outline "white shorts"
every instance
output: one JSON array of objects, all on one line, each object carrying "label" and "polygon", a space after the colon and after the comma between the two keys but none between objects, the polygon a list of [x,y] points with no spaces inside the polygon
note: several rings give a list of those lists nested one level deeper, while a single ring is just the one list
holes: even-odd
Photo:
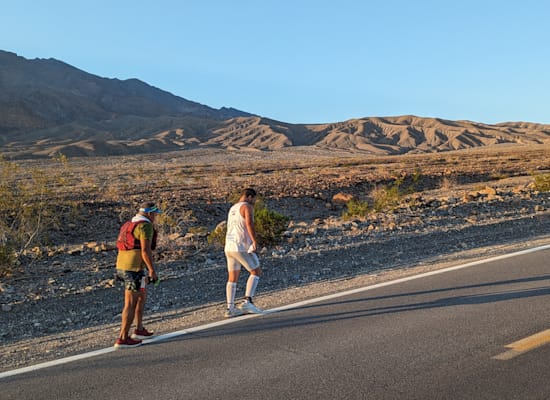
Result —
[{"label": "white shorts", "polygon": [[229,271],[234,271],[238,270],[242,267],[246,268],[249,272],[258,268],[260,264],[258,256],[254,253],[240,252],[235,252],[229,251],[225,253],[227,261],[227,266]]}]

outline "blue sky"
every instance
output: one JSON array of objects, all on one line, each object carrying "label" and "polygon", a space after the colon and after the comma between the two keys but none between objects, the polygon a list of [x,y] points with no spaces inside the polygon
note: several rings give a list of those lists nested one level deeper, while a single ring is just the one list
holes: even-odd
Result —
[{"label": "blue sky", "polygon": [[184,98],[216,108],[227,106],[289,123],[324,123],[364,117],[413,114],[418,116],[492,123],[515,121],[550,123],[550,1],[477,1],[319,0],[195,0],[151,1],[5,0],[0,15],[0,49],[14,52],[26,58],[55,58],[90,73],[104,77],[122,79],[135,78]]}]

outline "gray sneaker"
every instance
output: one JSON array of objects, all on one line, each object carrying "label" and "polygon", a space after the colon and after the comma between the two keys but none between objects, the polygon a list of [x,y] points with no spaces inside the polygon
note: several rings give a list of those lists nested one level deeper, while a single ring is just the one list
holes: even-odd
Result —
[{"label": "gray sneaker", "polygon": [[245,301],[244,303],[239,306],[239,308],[243,314],[262,314],[265,312],[264,311],[256,306],[251,302],[249,301]]},{"label": "gray sneaker", "polygon": [[225,311],[224,316],[226,318],[230,318],[240,316],[244,314],[239,308],[233,308],[229,309],[229,308]]}]

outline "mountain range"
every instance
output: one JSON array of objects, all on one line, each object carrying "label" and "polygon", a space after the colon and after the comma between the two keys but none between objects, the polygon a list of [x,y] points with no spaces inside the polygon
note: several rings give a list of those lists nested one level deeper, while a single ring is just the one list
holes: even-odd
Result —
[{"label": "mountain range", "polygon": [[12,158],[30,158],[49,157],[61,153],[67,156],[106,156],[161,152],[201,148],[275,150],[293,146],[312,146],[325,149],[336,149],[380,155],[446,151],[505,144],[550,144],[550,125],[522,122],[508,122],[491,125],[469,121],[458,121],[412,116],[368,117],[323,124],[293,124],[277,121],[228,107],[216,109],[177,96],[136,79],[123,80],[103,78],[83,71],[55,59],[27,59],[10,52],[0,50],[0,154]]}]

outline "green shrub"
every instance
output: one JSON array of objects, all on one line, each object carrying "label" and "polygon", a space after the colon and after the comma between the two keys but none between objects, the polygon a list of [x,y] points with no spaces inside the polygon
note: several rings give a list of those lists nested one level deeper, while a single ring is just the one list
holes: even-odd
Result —
[{"label": "green shrub", "polygon": [[380,211],[389,210],[395,209],[399,204],[403,196],[403,194],[400,189],[399,186],[394,184],[375,189],[371,194],[373,198],[374,206],[375,211],[380,212]]},{"label": "green shrub", "polygon": [[392,210],[399,206],[404,196],[413,193],[417,190],[417,186],[420,182],[422,175],[420,171],[417,169],[411,177],[411,182],[408,186],[403,187],[405,177],[396,178],[393,183],[374,189],[371,195],[373,199],[374,207],[375,211]]},{"label": "green shrub", "polygon": [[[254,209],[254,225],[259,246],[268,246],[276,244],[282,239],[282,235],[288,226],[289,218],[268,208],[262,199],[258,199],[255,204]],[[210,234],[207,239],[209,244],[223,247],[225,244],[225,237],[227,229],[226,223],[224,222],[218,225]]]},{"label": "green shrub", "polygon": [[225,222],[225,221],[222,223],[218,224],[214,230],[207,236],[207,240],[209,244],[218,247],[224,247],[225,243],[225,238],[227,230],[227,226]]},{"label": "green shrub", "polygon": [[255,227],[258,243],[261,246],[272,245],[278,243],[281,239],[284,232],[288,226],[289,218],[265,207],[255,210],[254,215],[255,223]]},{"label": "green shrub", "polygon": [[343,214],[343,219],[350,219],[356,217],[364,217],[369,214],[370,209],[369,204],[365,201],[357,200],[353,199],[346,203],[346,209]]},{"label": "green shrub", "polygon": [[535,190],[542,192],[546,192],[550,191],[550,174],[543,174],[539,175],[535,175],[533,179],[534,179],[533,185]]}]

